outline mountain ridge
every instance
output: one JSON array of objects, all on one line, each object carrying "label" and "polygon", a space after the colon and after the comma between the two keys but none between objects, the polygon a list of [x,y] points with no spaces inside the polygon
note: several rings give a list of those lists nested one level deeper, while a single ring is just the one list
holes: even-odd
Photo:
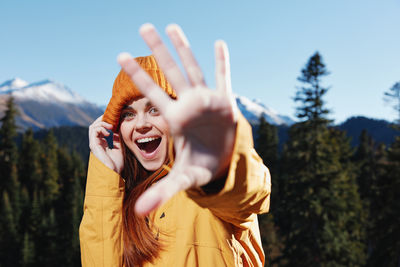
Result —
[{"label": "mountain ridge", "polygon": [[[10,95],[15,98],[15,102],[19,111],[19,115],[16,119],[20,134],[31,127],[37,135],[44,135],[49,129],[53,129],[57,136],[61,145],[74,146],[78,142],[87,142],[87,127],[98,117],[103,114],[106,107],[105,105],[101,106],[88,102],[66,86],[48,79],[32,83],[29,83],[19,78],[6,81],[0,84],[0,118],[3,117],[7,99]],[[279,144],[281,150],[288,137],[287,132],[289,128],[295,121],[288,116],[281,115],[276,111],[268,107],[259,100],[251,100],[244,96],[235,95],[236,103],[243,114],[253,127],[253,136],[256,137],[257,133],[257,127],[261,114],[270,123],[278,126]],[[344,130],[351,139],[351,143],[354,148],[359,144],[359,136],[363,128],[366,129],[373,139],[378,143],[390,144],[398,134],[395,130],[391,128],[388,121],[359,116],[348,118],[346,121],[332,126]],[[79,148],[83,157],[87,157],[88,153],[88,148],[85,143],[85,148]],[[49,93],[46,97],[41,97],[34,94],[36,89],[36,92]],[[57,92],[62,92],[68,97],[53,97]],[[20,97],[23,92],[29,92],[31,97]],[[47,91],[42,88],[47,86]],[[70,100],[75,98],[75,102]]]},{"label": "mountain ridge", "polygon": [[[98,117],[103,114],[106,106],[99,106],[86,100],[68,87],[53,80],[47,79],[31,83],[29,83],[20,78],[16,78],[6,81],[0,84],[0,118],[3,117],[6,106],[6,102],[9,96],[12,95],[19,111],[19,115],[16,119],[18,130],[22,132],[31,127],[34,131],[57,127],[68,126],[80,126],[87,127]],[[288,116],[282,115],[258,100],[251,100],[244,96],[234,95],[238,106],[242,113],[250,123],[256,130],[260,116],[264,116],[266,122],[279,126],[280,138],[283,143],[287,137],[286,129],[296,122]],[[387,144],[391,142],[398,133],[392,130],[388,121],[369,118],[361,116],[353,116],[341,123],[333,126],[346,131],[348,135],[352,137],[351,141],[353,146],[358,145],[358,137],[364,127],[372,136],[376,140]]]},{"label": "mountain ridge", "polygon": [[[104,113],[105,106],[99,106],[86,100],[68,87],[58,82],[48,79],[37,81],[38,82],[29,83],[20,78],[15,78],[7,81],[0,84],[0,116],[3,116],[6,101],[9,96],[13,97],[20,113],[17,119],[17,124],[22,132],[30,127],[35,130],[61,126],[88,126],[98,117]],[[273,109],[269,108],[259,101],[249,99],[243,96],[235,95],[237,105],[249,122],[253,124],[258,122],[260,116],[263,115],[268,122],[277,125],[290,125],[295,122],[288,116],[281,115]]]},{"label": "mountain ridge", "polygon": [[16,119],[17,126],[19,131],[24,131],[29,128],[35,130],[61,126],[87,126],[103,113],[102,109],[96,105],[87,101],[82,97],[66,86],[55,81],[47,79],[31,83],[29,83],[19,78],[16,78],[6,81],[0,84],[0,116],[2,117],[6,107],[5,104],[10,96],[13,97],[19,113]]}]

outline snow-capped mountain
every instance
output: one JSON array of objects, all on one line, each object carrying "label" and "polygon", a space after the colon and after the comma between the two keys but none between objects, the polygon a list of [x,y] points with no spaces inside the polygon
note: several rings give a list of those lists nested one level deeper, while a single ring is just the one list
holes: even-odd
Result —
[{"label": "snow-capped mountain", "polygon": [[[94,104],[89,102],[63,84],[49,80],[45,80],[33,83],[29,83],[19,78],[16,78],[0,84],[0,119],[3,115],[6,101],[10,94],[13,96],[20,112],[16,122],[23,131],[30,127],[37,129],[68,125],[74,125],[87,126],[105,111],[105,106],[100,107]],[[272,109],[267,107],[259,101],[253,101],[243,96],[236,95],[235,97],[239,109],[251,124],[256,125],[259,121],[259,117],[263,115],[267,122],[277,125],[291,125],[294,121],[287,116],[282,116]]]},{"label": "snow-capped mountain", "polygon": [[89,102],[64,85],[54,81],[49,80],[45,80],[33,83],[29,83],[19,78],[6,81],[0,85],[0,114],[5,108],[5,103],[9,95],[13,96],[20,112],[17,118],[17,125],[23,130],[30,127],[37,129],[68,125],[73,125],[88,126],[95,119],[103,113],[103,110],[96,105]]},{"label": "snow-capped mountain", "polygon": [[14,90],[10,93],[16,98],[22,100],[31,100],[41,102],[60,102],[65,103],[84,104],[87,102],[81,97],[77,94],[72,91],[67,87],[59,83],[49,80],[44,80],[34,83],[28,84],[18,90]]},{"label": "snow-capped mountain", "polygon": [[264,116],[265,119],[268,123],[276,125],[290,125],[295,122],[288,116],[281,115],[276,111],[271,108],[265,106],[264,104],[257,100],[251,100],[243,96],[235,95],[236,100],[238,107],[242,113],[251,124],[258,124],[260,116]]},{"label": "snow-capped mountain", "polygon": [[10,80],[3,82],[5,83],[0,84],[0,94],[9,93],[14,90],[17,90],[24,87],[28,85],[29,84],[25,81],[19,78],[15,78],[15,79]]}]

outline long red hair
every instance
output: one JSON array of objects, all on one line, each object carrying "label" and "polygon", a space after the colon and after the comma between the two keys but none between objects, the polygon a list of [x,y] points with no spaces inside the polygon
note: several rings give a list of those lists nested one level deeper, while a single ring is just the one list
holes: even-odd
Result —
[{"label": "long red hair", "polygon": [[152,173],[147,171],[136,158],[131,150],[129,149],[121,138],[123,155],[124,155],[124,168],[121,174],[125,181],[125,193],[122,210],[123,218],[123,241],[124,247],[123,256],[125,267],[141,266],[146,262],[153,262],[159,255],[163,248],[158,238],[152,231],[147,217],[139,216],[135,213],[134,208],[136,201],[143,192],[153,183],[166,175],[173,162],[173,152],[172,139],[169,143],[167,159],[168,165],[164,165],[158,170]]}]

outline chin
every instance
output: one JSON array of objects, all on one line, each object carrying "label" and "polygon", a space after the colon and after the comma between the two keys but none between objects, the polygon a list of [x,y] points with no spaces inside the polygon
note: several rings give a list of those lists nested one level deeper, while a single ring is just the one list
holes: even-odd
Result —
[{"label": "chin", "polygon": [[152,172],[157,170],[161,168],[163,164],[164,161],[160,162],[161,163],[157,162],[152,162],[146,163],[148,162],[144,162],[142,163],[141,161],[142,166],[148,171],[151,171]]}]

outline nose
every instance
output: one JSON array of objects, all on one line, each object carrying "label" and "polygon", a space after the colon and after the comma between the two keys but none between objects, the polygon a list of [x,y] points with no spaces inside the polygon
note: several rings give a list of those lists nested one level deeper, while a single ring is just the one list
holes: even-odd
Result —
[{"label": "nose", "polygon": [[138,114],[137,117],[135,128],[139,133],[145,133],[151,129],[151,125],[147,118],[146,114],[141,113],[143,114]]}]

